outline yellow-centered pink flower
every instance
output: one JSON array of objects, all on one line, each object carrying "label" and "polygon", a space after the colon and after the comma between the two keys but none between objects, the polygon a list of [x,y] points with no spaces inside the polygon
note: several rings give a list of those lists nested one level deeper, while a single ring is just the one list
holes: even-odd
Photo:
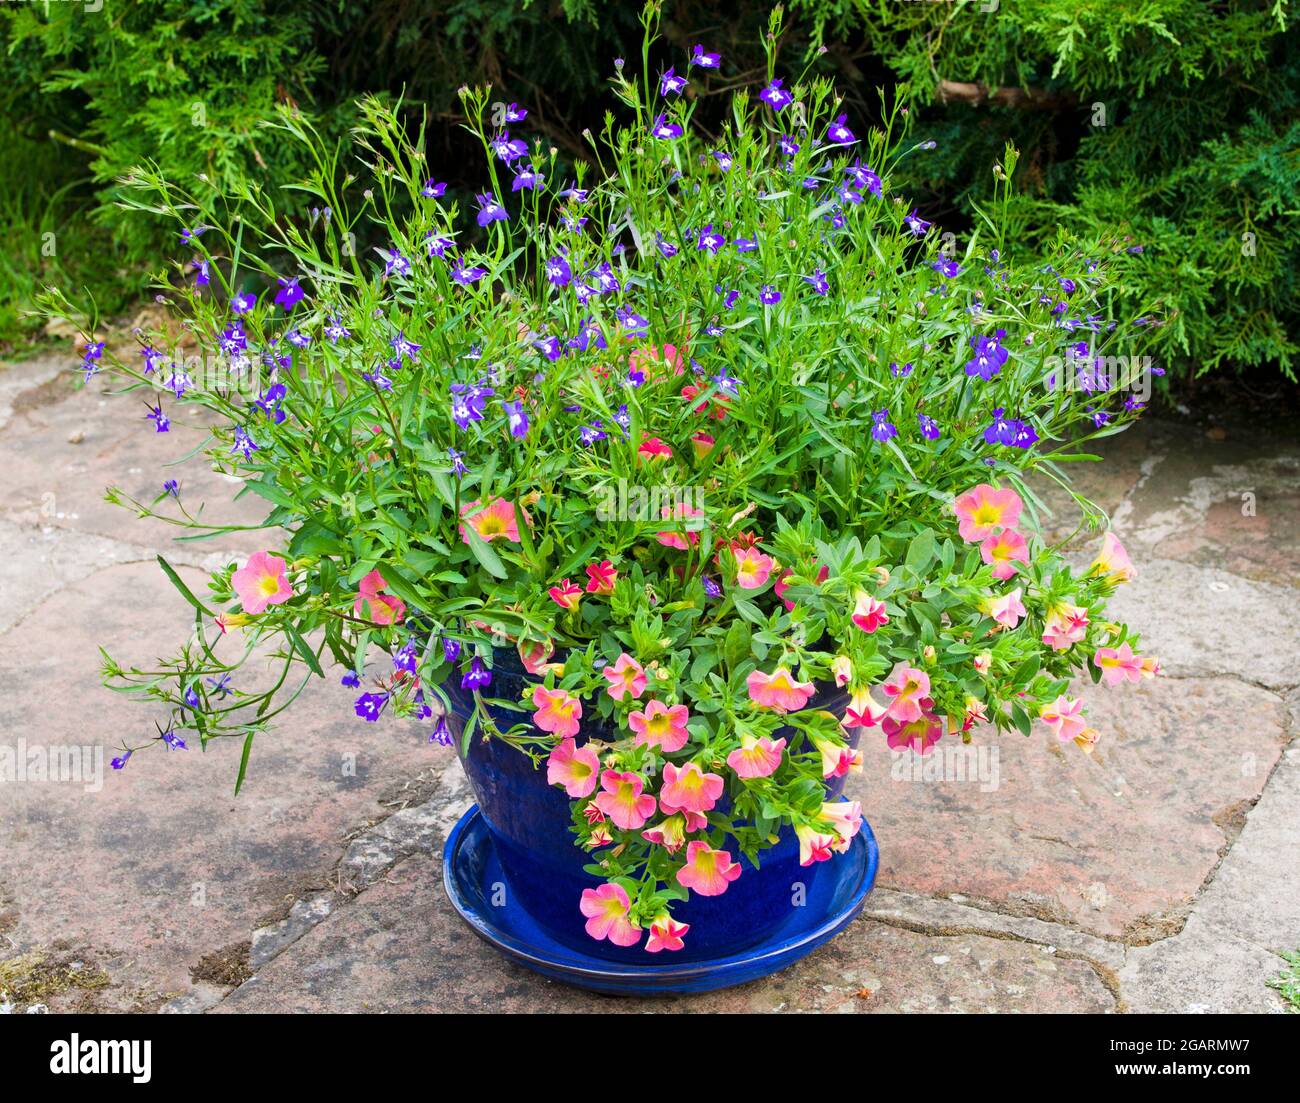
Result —
[{"label": "yellow-centered pink flower", "polygon": [[705,842],[693,841],[687,845],[686,864],[675,873],[679,884],[703,896],[717,896],[725,892],[731,882],[741,875],[741,866],[732,860],[728,852],[721,850],[713,850]]},{"label": "yellow-centered pink flower", "polygon": [[535,686],[532,699],[536,709],[533,719],[538,728],[564,738],[575,737],[579,730],[583,709],[581,700],[562,690],[549,690],[542,686]]},{"label": "yellow-centered pink flower", "polygon": [[689,717],[687,706],[679,704],[670,707],[657,700],[651,700],[644,711],[636,710],[629,713],[628,725],[635,734],[635,744],[656,746],[664,753],[671,753],[681,749],[688,740],[687,724]]},{"label": "yellow-centered pink flower", "polygon": [[626,696],[637,700],[645,690],[648,681],[644,669],[632,656],[625,652],[620,654],[615,663],[608,665],[602,670],[602,674],[610,683],[606,690],[607,694],[616,701],[622,701]]},{"label": "yellow-centered pink flower", "polygon": [[620,772],[606,769],[601,776],[602,792],[596,796],[594,803],[615,825],[624,830],[635,830],[641,828],[657,808],[654,796],[643,794],[644,779],[640,774],[633,772]]},{"label": "yellow-centered pink flower", "polygon": [[581,914],[588,917],[585,928],[588,935],[597,940],[607,939],[618,946],[632,946],[640,942],[640,931],[629,919],[630,902],[626,892],[619,884],[607,883],[598,888],[583,890],[580,905]]},{"label": "yellow-centered pink flower", "polygon": [[599,759],[594,749],[589,745],[578,747],[573,739],[563,739],[550,753],[547,760],[547,780],[550,785],[562,785],[570,798],[577,799],[589,796],[597,786],[600,769]]},{"label": "yellow-centered pink flower", "polygon": [[231,577],[231,584],[246,614],[260,614],[270,605],[283,603],[293,598],[293,591],[287,579],[285,560],[266,551],[257,551],[250,556],[244,566],[235,571]]},{"label": "yellow-centered pink flower", "polygon": [[785,713],[801,710],[815,694],[815,686],[810,682],[798,682],[786,667],[782,666],[769,675],[760,671],[751,672],[746,680],[750,698],[760,707],[768,708]]},{"label": "yellow-centered pink flower", "polygon": [[1018,525],[1023,504],[1019,496],[1011,489],[997,489],[988,484],[981,484],[958,496],[954,502],[954,509],[959,519],[959,535],[968,543],[980,543],[999,529],[1013,529]]}]

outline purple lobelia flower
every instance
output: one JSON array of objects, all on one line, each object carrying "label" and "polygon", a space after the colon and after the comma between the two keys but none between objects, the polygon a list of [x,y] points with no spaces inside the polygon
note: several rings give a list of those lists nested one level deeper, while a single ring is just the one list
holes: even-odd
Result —
[{"label": "purple lobelia flower", "polygon": [[714,231],[712,224],[707,224],[700,232],[697,239],[697,250],[703,250],[715,255],[725,243],[726,239],[721,233]]},{"label": "purple lobelia flower", "polygon": [[524,189],[539,190],[544,186],[544,179],[540,171],[532,163],[522,168],[515,174],[511,189],[513,193]]},{"label": "purple lobelia flower", "polygon": [[825,296],[829,291],[829,283],[825,274],[819,269],[815,269],[811,275],[802,277],[804,281],[808,283],[818,295]]},{"label": "purple lobelia flower", "polygon": [[598,441],[607,439],[607,435],[603,430],[601,420],[595,420],[589,424],[580,427],[578,435],[582,444],[589,447]]},{"label": "purple lobelia flower", "polygon": [[110,761],[111,768],[115,770],[122,770],[126,765],[134,751],[127,750],[123,755],[115,757]]},{"label": "purple lobelia flower", "polygon": [[794,98],[791,93],[783,88],[783,80],[778,78],[771,81],[759,94],[759,98],[775,110],[779,111],[792,103]]},{"label": "purple lobelia flower", "polygon": [[349,688],[357,688],[360,684],[360,677],[358,673],[354,671],[347,671],[340,679],[340,684]]},{"label": "purple lobelia flower", "polygon": [[294,306],[305,298],[305,291],[301,288],[298,277],[287,278],[280,276],[279,281],[280,289],[275,296],[274,302],[288,312],[292,310]]},{"label": "purple lobelia flower", "polygon": [[970,338],[970,344],[974,354],[965,366],[965,375],[970,376],[977,376],[984,381],[988,381],[998,374],[1009,357],[1009,351],[1000,343],[1006,335],[1005,329],[998,329],[993,336],[974,336]]},{"label": "purple lobelia flower", "polygon": [[519,106],[516,102],[511,102],[506,108],[504,116],[506,122],[515,123],[523,121],[528,116],[528,110]]},{"label": "purple lobelia flower", "polygon": [[397,248],[390,250],[378,249],[385,262],[385,269],[384,274],[386,278],[394,276],[401,277],[410,276],[411,266],[409,258],[405,257]]},{"label": "purple lobelia flower", "polygon": [[878,198],[882,197],[882,183],[877,173],[868,166],[864,165],[859,158],[854,164],[845,168],[846,174],[856,187],[866,190]]},{"label": "purple lobelia flower", "polygon": [[510,434],[515,438],[525,438],[529,429],[529,419],[523,407],[522,401],[507,401],[502,404],[507,417],[507,422]]},{"label": "purple lobelia flower", "polygon": [[412,640],[407,642],[396,652],[392,656],[392,663],[395,671],[415,674],[418,664],[418,655],[415,642]]},{"label": "purple lobelia flower", "polygon": [[164,481],[163,488],[164,493],[173,497],[179,498],[179,483],[175,479]]},{"label": "purple lobelia flower", "polygon": [[442,259],[446,257],[448,252],[454,248],[454,239],[448,236],[436,235],[431,230],[426,236],[425,242],[427,255],[431,258],[436,257]]},{"label": "purple lobelia flower", "polygon": [[155,432],[160,433],[169,432],[170,422],[160,405],[149,407],[150,413],[146,415],[146,420],[152,420],[155,424]]},{"label": "purple lobelia flower", "polygon": [[496,198],[488,193],[481,193],[475,196],[478,207],[476,219],[479,227],[486,227],[493,222],[506,220],[508,216],[506,210]]},{"label": "purple lobelia flower", "polygon": [[451,416],[458,427],[462,430],[468,429],[471,422],[484,420],[486,399],[496,393],[491,389],[480,385],[452,384],[449,389],[452,397],[451,406]]},{"label": "purple lobelia flower", "polygon": [[687,78],[675,74],[675,69],[670,67],[661,77],[659,88],[661,96],[678,95],[685,89],[688,83]]},{"label": "purple lobelia flower", "polygon": [[446,715],[439,717],[429,738],[429,743],[435,743],[442,746],[452,746],[454,741],[448,723]]},{"label": "purple lobelia flower", "polygon": [[800,146],[793,138],[788,135],[784,135],[778,140],[777,145],[782,153],[789,157],[793,157],[799,151]]},{"label": "purple lobelia flower", "polygon": [[891,362],[890,367],[891,374],[896,378],[907,378],[913,373],[913,364],[908,362],[901,366],[895,362]]},{"label": "purple lobelia flower", "polygon": [[354,710],[355,714],[368,722],[374,722],[378,720],[388,702],[388,694],[382,693],[366,693],[357,698],[354,704]]},{"label": "purple lobelia flower", "polygon": [[557,255],[550,258],[545,265],[546,277],[553,286],[560,287],[568,286],[572,277],[572,271],[568,261],[562,256]]},{"label": "purple lobelia flower", "polygon": [[210,285],[210,266],[209,261],[203,258],[196,258],[191,263],[191,268],[195,270],[196,274],[195,279],[195,285],[201,287]]},{"label": "purple lobelia flower", "polygon": [[1018,431],[1018,426],[1016,422],[1003,416],[1004,412],[1003,408],[998,408],[993,411],[993,420],[983,432],[984,439],[987,444],[1011,446],[1015,443]]},{"label": "purple lobelia flower", "polygon": [[[140,351],[144,361],[143,370],[145,374],[150,374],[159,369],[166,360],[165,355],[150,346],[146,346]],[[222,351],[227,352],[223,342],[228,339],[234,339],[235,335],[246,344],[241,327],[237,323],[233,323],[223,333],[219,343],[222,343]]]},{"label": "purple lobelia flower", "polygon": [[664,259],[670,259],[677,255],[678,251],[678,246],[663,238],[662,234],[657,233],[657,248]]},{"label": "purple lobelia flower", "polygon": [[934,419],[923,413],[917,413],[919,427],[923,437],[928,440],[938,440],[941,434],[941,430],[938,424]]},{"label": "purple lobelia flower", "polygon": [[904,219],[904,223],[912,234],[916,236],[922,236],[931,227],[932,223],[921,218],[914,208]]},{"label": "purple lobelia flower", "polygon": [[689,58],[689,65],[710,69],[720,69],[720,55],[716,53],[709,53],[705,51],[702,45],[696,43]]},{"label": "purple lobelia flower", "polygon": [[407,359],[414,360],[416,355],[420,350],[422,346],[408,339],[401,329],[397,334],[391,338],[389,343],[393,349],[398,360]]},{"label": "purple lobelia flower", "polygon": [[461,677],[461,688],[467,690],[480,690],[489,686],[492,679],[491,671],[486,668],[480,657],[476,656],[472,659],[469,669]]},{"label": "purple lobelia flower", "polygon": [[421,195],[426,198],[440,198],[444,196],[447,188],[447,184],[443,182],[439,182],[431,178],[426,181],[421,190]]},{"label": "purple lobelia flower", "polygon": [[959,263],[955,259],[945,258],[932,262],[931,267],[942,276],[949,279],[955,278],[959,274],[961,270]]},{"label": "purple lobelia flower", "polygon": [[177,749],[182,750],[188,749],[184,740],[175,734],[174,730],[168,729],[160,733],[160,738],[167,750]]},{"label": "purple lobelia flower", "polygon": [[452,447],[448,451],[452,471],[458,478],[463,476],[468,473],[468,469],[464,461],[463,454]]},{"label": "purple lobelia flower", "polygon": [[722,590],[718,583],[707,576],[702,576],[701,581],[702,586],[706,595],[712,598],[718,598],[722,596]]},{"label": "purple lobelia flower", "polygon": [[655,119],[650,131],[652,136],[661,140],[673,140],[682,136],[683,128],[678,124],[668,122],[665,115],[660,114]]},{"label": "purple lobelia flower", "polygon": [[781,293],[773,285],[765,284],[760,287],[759,298],[760,302],[766,306],[774,305],[780,301],[782,297]]},{"label": "purple lobelia flower", "polygon": [[459,658],[461,651],[461,645],[460,641],[453,638],[444,636],[441,642],[445,661],[450,664],[454,664]]},{"label": "purple lobelia flower", "polygon": [[238,454],[246,459],[251,458],[252,453],[259,450],[259,446],[252,439],[243,427],[235,427],[233,445],[230,450],[232,454]]},{"label": "purple lobelia flower", "polygon": [[230,302],[231,310],[237,314],[243,314],[249,312],[256,306],[257,296],[255,292],[238,292],[232,298]]},{"label": "purple lobelia flower", "polygon": [[871,435],[876,442],[884,443],[896,436],[898,432],[896,426],[889,422],[889,409],[880,409],[873,414],[873,425],[871,431]]},{"label": "purple lobelia flower", "polygon": [[210,677],[206,680],[211,688],[211,692],[220,700],[226,698],[230,693],[231,674],[224,674],[216,678]]},{"label": "purple lobelia flower", "polygon": [[829,127],[827,134],[828,140],[836,144],[844,144],[856,142],[856,137],[852,131],[847,125],[845,114],[839,114]]},{"label": "purple lobelia flower", "polygon": [[722,172],[729,172],[733,164],[733,157],[729,152],[722,150],[716,150],[712,153]]},{"label": "purple lobelia flower", "polygon": [[452,268],[450,274],[452,281],[462,286],[471,286],[487,275],[487,269],[481,266],[468,266],[462,261],[457,261]]}]

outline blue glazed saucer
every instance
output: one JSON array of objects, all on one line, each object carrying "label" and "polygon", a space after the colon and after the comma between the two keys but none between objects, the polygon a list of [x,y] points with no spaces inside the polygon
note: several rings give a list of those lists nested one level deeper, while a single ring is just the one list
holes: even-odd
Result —
[{"label": "blue glazed saucer", "polygon": [[602,959],[595,948],[605,944],[593,942],[593,953],[581,953],[553,939],[517,903],[509,890],[484,819],[476,804],[458,820],[444,847],[444,887],[455,909],[477,934],[514,961],[541,974],[572,985],[614,995],[643,996],[707,991],[744,983],[774,973],[806,955],[841,931],[859,914],[874,883],[878,862],[878,846],[869,825],[865,822],[846,853],[816,867],[804,906],[789,909],[791,918],[742,953],[682,963],[656,962],[647,954],[647,964],[634,966]]}]

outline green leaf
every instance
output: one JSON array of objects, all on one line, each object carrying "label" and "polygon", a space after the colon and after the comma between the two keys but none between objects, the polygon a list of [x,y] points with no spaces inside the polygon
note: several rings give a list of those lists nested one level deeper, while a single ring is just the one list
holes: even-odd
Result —
[{"label": "green leaf", "polygon": [[314,674],[320,677],[325,675],[313,651],[296,627],[290,623],[285,623],[284,628],[292,643],[295,650]]},{"label": "green leaf", "polygon": [[197,610],[210,617],[214,615],[190,590],[171,566],[162,556],[158,554],[157,561],[162,569],[175,587],[187,601]]},{"label": "green leaf", "polygon": [[238,796],[245,778],[255,732],[250,730],[244,740],[238,772],[233,795]]},{"label": "green leaf", "polygon": [[495,577],[502,580],[507,579],[507,570],[496,553],[487,542],[483,540],[472,525],[466,524],[463,528],[470,550],[479,563],[491,574]]},{"label": "green leaf", "polygon": [[926,529],[916,536],[910,543],[905,562],[906,566],[919,577],[923,577],[925,572],[935,555],[934,536],[932,530]]}]

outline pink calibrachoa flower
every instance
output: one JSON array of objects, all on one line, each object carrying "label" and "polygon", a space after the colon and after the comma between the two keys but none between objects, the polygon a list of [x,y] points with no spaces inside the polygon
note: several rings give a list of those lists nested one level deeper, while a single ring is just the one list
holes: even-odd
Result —
[{"label": "pink calibrachoa flower", "polygon": [[878,704],[871,695],[869,690],[858,690],[852,694],[841,723],[845,729],[874,727],[881,722],[889,710],[889,706]]},{"label": "pink calibrachoa flower", "polygon": [[716,774],[703,772],[697,763],[689,762],[680,768],[669,761],[664,764],[660,793],[666,807],[704,813],[713,808],[723,792],[724,779]]},{"label": "pink calibrachoa flower", "polygon": [[555,603],[565,610],[572,610],[577,608],[583,593],[582,588],[573,583],[566,577],[559,584],[548,589],[548,594]]},{"label": "pink calibrachoa flower", "polygon": [[787,668],[782,665],[770,675],[757,671],[750,673],[747,679],[749,697],[761,708],[769,708],[782,713],[797,711],[803,708],[815,694],[815,686],[810,682],[803,683],[796,681]]},{"label": "pink calibrachoa flower", "polygon": [[1092,572],[1106,575],[1119,582],[1127,582],[1136,577],[1136,571],[1123,545],[1113,532],[1108,531],[1105,535],[1100,553],[1091,566]]},{"label": "pink calibrachoa flower", "polygon": [[853,668],[851,660],[847,655],[837,655],[830,665],[837,686],[842,687],[848,684],[853,675]]},{"label": "pink calibrachoa flower", "polygon": [[741,740],[741,746],[729,753],[726,762],[740,778],[767,777],[776,771],[780,765],[783,750],[787,742],[784,738],[774,741],[767,737],[756,738],[745,734]]},{"label": "pink calibrachoa flower", "polygon": [[959,533],[963,540],[969,543],[978,543],[994,533],[1000,528],[1013,529],[1018,525],[1024,503],[1012,489],[997,489],[988,484],[980,484],[955,498],[954,509],[960,520]]},{"label": "pink calibrachoa flower", "polygon": [[260,614],[270,605],[283,603],[293,598],[293,591],[287,579],[285,560],[266,551],[259,551],[250,555],[244,566],[235,571],[231,577],[231,585],[239,599],[244,612],[248,614]]},{"label": "pink calibrachoa flower", "polygon": [[673,344],[666,344],[657,349],[653,346],[637,348],[631,352],[628,358],[629,370],[643,373],[653,381],[661,376],[661,367],[668,367],[674,376],[684,374],[685,369],[681,352]]},{"label": "pink calibrachoa flower", "polygon": [[634,946],[640,941],[641,932],[629,919],[630,902],[626,891],[619,884],[607,883],[597,889],[583,889],[580,905],[581,913],[588,917],[585,928],[589,936],[596,940],[607,939],[619,946]]},{"label": "pink calibrachoa flower", "polygon": [[715,445],[715,439],[711,434],[701,431],[694,434],[691,438],[692,447],[697,461],[701,460],[709,454]]},{"label": "pink calibrachoa flower", "polygon": [[824,802],[822,806],[822,818],[830,821],[837,836],[837,841],[832,847],[836,852],[843,853],[848,849],[852,839],[860,831],[863,820],[860,802],[843,800],[842,801]]},{"label": "pink calibrachoa flower", "polygon": [[666,818],[656,826],[642,831],[642,837],[651,842],[663,846],[671,853],[675,853],[685,843],[686,825],[684,816],[680,814],[674,814]]},{"label": "pink calibrachoa flower", "polygon": [[992,654],[988,651],[984,651],[977,654],[972,661],[972,665],[978,674],[986,674],[990,668],[992,660]]},{"label": "pink calibrachoa flower", "polygon": [[929,713],[925,713],[907,722],[900,722],[891,717],[884,719],[883,726],[889,748],[896,750],[909,747],[923,756],[932,752],[934,744],[943,736],[943,726],[939,718]]},{"label": "pink calibrachoa flower", "polygon": [[927,672],[911,667],[904,661],[899,661],[881,688],[889,699],[888,715],[897,721],[908,722],[918,719],[922,714],[924,700],[930,695],[930,682]]},{"label": "pink calibrachoa flower", "polygon": [[[790,584],[785,580],[794,573],[792,568],[785,568],[779,575],[774,585],[774,591],[777,597],[781,600],[788,611],[794,611],[795,603],[786,599],[784,595]],[[829,577],[829,569],[821,565],[816,578],[817,585],[823,582]]]},{"label": "pink calibrachoa flower", "polygon": [[750,547],[737,551],[735,555],[737,574],[737,585],[743,589],[758,589],[766,584],[772,571],[777,565],[776,561],[756,548]]},{"label": "pink calibrachoa flower", "polygon": [[[662,545],[685,551],[689,546],[699,543],[699,531],[689,531],[683,536],[675,532],[664,531],[656,534],[656,541]],[[660,515],[664,518],[689,519],[703,516],[705,512],[683,503],[678,503],[674,506],[664,506]]]},{"label": "pink calibrachoa flower", "polygon": [[1128,681],[1135,683],[1139,682],[1144,672],[1143,662],[1141,658],[1133,653],[1129,643],[1122,643],[1118,649],[1107,647],[1097,648],[1093,658],[1094,664],[1101,670],[1103,678],[1108,685],[1116,685]]},{"label": "pink calibrachoa flower", "polygon": [[691,925],[677,922],[668,913],[662,913],[651,922],[650,931],[645,950],[652,953],[667,950],[673,951],[682,949],[684,945],[683,938]]},{"label": "pink calibrachoa flower", "polygon": [[1005,628],[1012,629],[1016,628],[1020,621],[1027,613],[1022,601],[1022,588],[1018,587],[1008,593],[991,599],[987,603],[985,610],[994,620]]},{"label": "pink calibrachoa flower", "polygon": [[649,437],[642,441],[638,448],[638,455],[650,461],[667,459],[673,456],[672,449],[658,437]]},{"label": "pink calibrachoa flower", "polygon": [[860,772],[862,767],[862,754],[846,745],[836,743],[823,737],[811,736],[811,741],[821,756],[823,777],[828,779],[845,776],[850,772]]},{"label": "pink calibrachoa flower", "polygon": [[606,690],[607,694],[616,701],[621,701],[628,696],[637,700],[645,690],[648,681],[644,669],[638,661],[625,652],[620,654],[616,662],[603,668],[602,674],[610,683]]},{"label": "pink calibrachoa flower", "polygon": [[687,706],[680,704],[669,707],[659,700],[651,700],[644,711],[636,710],[629,713],[628,725],[636,734],[634,742],[643,745],[658,746],[663,753],[670,753],[680,750],[688,740],[687,724],[689,713]]},{"label": "pink calibrachoa flower", "polygon": [[[582,810],[582,814],[588,823],[593,825],[604,822],[605,818],[604,814],[596,805],[594,801],[588,803]],[[598,778],[599,766],[598,758],[594,772]]]},{"label": "pink calibrachoa flower", "polygon": [[613,592],[618,573],[609,560],[604,560],[599,562],[587,565],[585,569],[589,579],[586,586],[586,592],[605,595]]},{"label": "pink calibrachoa flower", "polygon": [[354,602],[353,611],[355,616],[364,617],[368,606],[369,620],[375,624],[385,625],[400,622],[405,618],[405,603],[399,599],[381,592],[388,585],[379,571],[375,569],[361,579],[358,585],[359,595]]},{"label": "pink calibrachoa flower", "polygon": [[[487,543],[499,538],[509,542],[518,543],[520,538],[514,504],[502,498],[496,498],[485,507],[478,509],[480,502],[476,500],[462,506],[461,513],[464,518],[480,537]],[[462,525],[461,532],[463,541],[468,544],[469,539]]]},{"label": "pink calibrachoa flower", "polygon": [[1092,754],[1096,744],[1099,740],[1100,734],[1097,729],[1091,728],[1085,728],[1073,740],[1078,747],[1085,753]]},{"label": "pink calibrachoa flower", "polygon": [[590,833],[587,838],[587,845],[591,848],[597,848],[609,845],[614,841],[613,837],[606,824],[602,822],[595,827]]},{"label": "pink calibrachoa flower", "polygon": [[1089,621],[1087,609],[1067,602],[1061,602],[1047,610],[1042,640],[1055,650],[1062,651],[1085,638]]},{"label": "pink calibrachoa flower", "polygon": [[1149,656],[1144,656],[1141,660],[1141,673],[1143,677],[1149,678],[1157,676],[1160,672],[1160,662],[1158,658]]},{"label": "pink calibrachoa flower", "polygon": [[1040,712],[1040,718],[1053,732],[1061,742],[1071,742],[1086,729],[1087,725],[1083,717],[1083,702],[1061,695],[1052,703],[1044,706]]},{"label": "pink calibrachoa flower", "polygon": [[602,792],[595,797],[595,804],[616,826],[624,830],[635,830],[641,828],[656,810],[655,797],[643,793],[644,779],[640,774],[633,772],[622,772],[606,769],[601,775]]},{"label": "pink calibrachoa flower", "polygon": [[675,873],[679,884],[703,896],[717,896],[725,892],[731,882],[737,879],[741,873],[740,864],[732,861],[729,852],[722,850],[712,850],[706,842],[692,841],[687,846],[686,864]]},{"label": "pink calibrachoa flower", "polygon": [[706,830],[708,826],[707,816],[702,812],[674,807],[669,803],[660,799],[660,810],[667,817],[681,816],[684,820],[686,834]]},{"label": "pink calibrachoa flower", "polygon": [[993,566],[993,578],[1001,580],[1011,578],[1015,573],[1014,562],[1028,562],[1028,547],[1025,538],[1018,532],[1012,529],[1005,529],[999,533],[987,537],[980,546],[981,557],[985,563]]},{"label": "pink calibrachoa flower", "polygon": [[[588,797],[596,788],[600,771],[600,761],[595,751],[589,744],[578,748],[573,738],[565,738],[553,748],[547,758],[547,782],[552,785],[562,785],[570,798],[578,799]],[[589,823],[597,823],[603,820],[603,813],[593,803],[585,810]]]},{"label": "pink calibrachoa flower", "polygon": [[833,847],[837,840],[836,835],[820,831],[808,825],[800,825],[795,829],[800,848],[800,866],[809,866],[817,862],[829,860],[833,855]]},{"label": "pink calibrachoa flower", "polygon": [[549,690],[542,686],[536,686],[533,691],[532,699],[536,709],[533,719],[535,726],[564,738],[574,737],[578,732],[583,709],[581,700],[562,690]]},{"label": "pink calibrachoa flower", "polygon": [[874,598],[860,589],[856,595],[856,602],[854,611],[851,618],[853,624],[866,633],[872,633],[889,621],[884,602]]},{"label": "pink calibrachoa flower", "polygon": [[551,656],[554,652],[554,644],[549,641],[520,641],[517,646],[517,651],[524,669],[532,675],[537,675],[544,671]]},{"label": "pink calibrachoa flower", "polygon": [[988,723],[987,707],[986,703],[974,697],[966,697],[962,731],[968,731],[977,723]]}]

